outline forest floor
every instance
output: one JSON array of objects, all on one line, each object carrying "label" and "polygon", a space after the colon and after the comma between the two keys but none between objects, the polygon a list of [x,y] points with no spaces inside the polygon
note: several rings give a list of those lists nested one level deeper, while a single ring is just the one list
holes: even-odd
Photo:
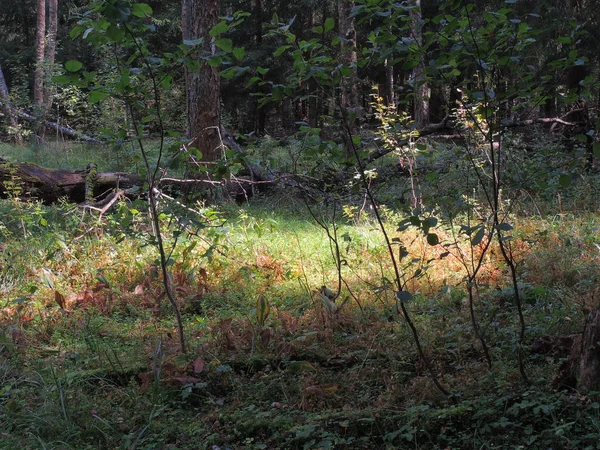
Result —
[{"label": "forest floor", "polygon": [[[586,312],[597,305],[600,294],[600,219],[595,209],[578,207],[584,186],[568,205],[567,196],[547,198],[540,213],[515,212],[512,248],[517,262],[526,328],[524,352],[527,383],[521,376],[517,359],[519,323],[508,272],[496,248],[484,260],[474,312],[490,350],[491,369],[473,330],[462,264],[441,245],[431,246],[418,230],[395,231],[404,214],[385,208],[384,217],[390,235],[401,239],[410,256],[404,266],[413,298],[406,304],[434,373],[451,396],[439,392],[418,354],[413,336],[397,307],[387,250],[371,213],[359,203],[344,209],[334,227],[329,209],[312,205],[317,217],[337,236],[342,259],[340,296],[335,297],[340,281],[331,240],[298,199],[282,191],[243,205],[228,204],[199,210],[204,224],[198,236],[175,232],[166,216],[163,221],[167,243],[172,246],[172,281],[184,321],[188,352],[181,355],[173,312],[163,292],[155,248],[143,213],[126,204],[101,219],[67,204],[48,206],[12,199],[0,200],[0,449],[66,449],[487,449],[491,448],[600,449],[600,406],[598,394],[559,388],[552,382],[569,353],[557,350],[541,354],[530,349],[541,336],[565,336],[582,331]],[[442,243],[451,239],[451,230],[440,225],[435,229]]]}]

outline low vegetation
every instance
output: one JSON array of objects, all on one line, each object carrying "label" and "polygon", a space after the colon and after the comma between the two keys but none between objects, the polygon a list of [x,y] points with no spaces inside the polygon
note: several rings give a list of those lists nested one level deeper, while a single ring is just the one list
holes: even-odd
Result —
[{"label": "low vegetation", "polygon": [[299,2],[236,2],[93,0],[87,7],[74,0],[36,0],[36,36],[22,26],[33,21],[26,1],[19,9],[0,5],[0,60],[0,138],[13,144],[0,143],[0,449],[493,449],[600,449],[600,173],[600,135],[596,0],[561,3],[503,0],[430,2],[374,0]]},{"label": "low vegetation", "polygon": [[[515,226],[512,249],[519,266],[519,283],[526,325],[525,365],[529,382],[521,380],[516,353],[519,329],[509,271],[495,246],[485,258],[474,308],[490,352],[492,367],[488,366],[470,316],[468,291],[458,252],[469,253],[469,240],[450,246],[453,230],[443,225],[433,227],[441,243],[433,246],[419,228],[395,231],[407,213],[390,205],[382,210],[389,236],[401,238],[407,253],[407,288],[413,296],[406,304],[436,375],[451,394],[448,399],[435,388],[398,308],[393,289],[389,289],[390,266],[387,251],[372,212],[358,196],[349,196],[332,223],[333,208],[285,190],[257,196],[249,203],[196,207],[204,225],[200,234],[182,233],[179,226],[163,215],[166,245],[172,249],[172,280],[184,321],[189,353],[180,354],[172,311],[165,297],[145,212],[125,202],[103,218],[69,205],[42,206],[34,201],[2,200],[1,219],[0,413],[2,448],[301,448],[597,448],[600,419],[600,405],[594,392],[585,395],[552,383],[569,352],[556,349],[539,353],[530,349],[539,337],[581,333],[587,311],[597,304],[600,263],[597,178],[579,176],[567,190],[554,183],[520,201],[510,219]],[[449,189],[462,175],[455,169],[438,172],[440,182]],[[340,252],[342,287],[337,295],[336,248]],[[374,179],[374,188],[384,190],[390,179]],[[306,218],[309,206],[314,218]]]}]

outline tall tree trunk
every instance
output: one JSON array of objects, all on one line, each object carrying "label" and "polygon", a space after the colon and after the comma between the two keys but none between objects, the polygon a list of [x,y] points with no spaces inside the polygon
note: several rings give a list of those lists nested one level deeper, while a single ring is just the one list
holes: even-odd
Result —
[{"label": "tall tree trunk", "polygon": [[3,72],[0,65],[0,110],[4,111],[5,116],[8,118],[9,124],[11,128],[10,134],[13,136],[16,144],[22,144],[22,137],[18,126],[18,122],[12,110],[11,105],[9,92]]},{"label": "tall tree trunk", "polygon": [[[219,159],[221,155],[221,142],[219,133],[220,121],[220,82],[218,69],[209,65],[200,52],[196,55],[200,60],[200,68],[198,72],[192,72],[186,69],[185,76],[187,107],[187,129],[189,138],[193,141],[192,146],[198,148],[202,154],[202,161],[209,162]],[[219,0],[183,0],[182,5],[183,39],[188,40],[203,38],[204,42],[202,46],[203,53],[214,54],[216,50],[213,39],[209,34],[211,28],[218,22],[219,8],[220,4]]]},{"label": "tall tree trunk", "polygon": [[37,8],[36,12],[37,16],[37,26],[36,31],[35,54],[36,56],[35,61],[34,84],[33,89],[34,105],[36,109],[36,115],[42,115],[44,108],[43,109],[44,100],[45,56],[46,12],[45,14],[46,5],[45,0],[37,0]]},{"label": "tall tree trunk", "polygon": [[387,106],[395,105],[394,86],[394,68],[390,61],[391,58],[387,58],[385,61],[385,73],[384,96],[384,101]]},{"label": "tall tree trunk", "polygon": [[[341,107],[348,112],[353,112],[348,116],[351,118],[350,129],[353,135],[356,128],[356,122],[359,118],[359,103],[358,86],[356,42],[356,34],[354,18],[349,17],[353,4],[353,0],[338,0],[337,4],[338,10],[338,14],[339,34],[342,40],[341,47],[341,58],[343,64],[351,69],[351,75],[344,78],[340,95],[340,99]],[[351,159],[352,155],[352,146],[351,137],[344,134],[344,143],[346,150],[346,156]]]},{"label": "tall tree trunk", "polygon": [[47,45],[45,51],[45,68],[46,78],[44,88],[44,116],[47,116],[53,105],[54,88],[50,86],[49,81],[53,75],[55,59],[58,18],[58,0],[48,0],[48,16],[47,39]]},{"label": "tall tree trunk", "polygon": [[[308,90],[308,95],[306,104],[308,109],[308,123],[310,128],[317,128],[319,124],[319,104],[318,100],[319,96],[319,89],[318,82],[313,78],[308,80],[307,86]],[[307,29],[312,29],[317,23],[317,17],[316,10],[314,9],[309,12],[308,25]]]},{"label": "tall tree trunk", "polygon": [[[414,121],[418,127],[426,126],[430,123],[429,104],[429,99],[431,92],[429,87],[424,78],[425,61],[422,55],[419,62],[413,71],[413,83],[415,96],[414,101]],[[414,0],[414,7],[411,11],[412,20],[411,21],[412,34],[419,48],[422,46],[422,23],[421,0]]]}]

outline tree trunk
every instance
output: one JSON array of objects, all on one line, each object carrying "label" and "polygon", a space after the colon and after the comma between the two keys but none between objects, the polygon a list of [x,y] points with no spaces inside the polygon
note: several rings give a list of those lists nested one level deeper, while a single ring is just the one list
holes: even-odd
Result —
[{"label": "tree trunk", "polygon": [[[358,83],[357,66],[356,39],[355,20],[349,16],[353,5],[353,0],[338,0],[337,6],[338,10],[339,34],[342,40],[341,47],[341,59],[343,64],[347,67],[351,69],[351,75],[346,77],[342,81],[342,86],[340,94],[340,100],[341,108],[349,113],[350,123],[348,123],[350,131],[353,135],[360,115],[359,106]],[[346,130],[343,131],[344,143],[347,158],[352,158],[353,154],[351,136],[347,136]]]},{"label": "tree trunk", "polygon": [[582,338],[581,351],[581,357],[579,366],[580,374],[580,386],[583,391],[596,391],[600,390],[600,308],[596,308],[588,314],[584,331]]},{"label": "tree trunk", "polygon": [[[425,65],[423,56],[421,56],[419,62],[413,71],[414,103],[414,120],[418,128],[430,124],[429,104],[430,89],[424,77]],[[419,48],[422,46],[422,23],[421,0],[414,0],[414,7],[411,11],[412,20],[411,25],[413,37],[416,41]]]},{"label": "tree trunk", "polygon": [[[319,124],[319,110],[318,108],[319,104],[318,100],[319,96],[319,89],[318,82],[314,78],[310,78],[307,83],[308,93],[306,104],[308,109],[307,114],[309,127],[314,128],[318,128]],[[308,26],[307,29],[312,29],[316,24],[317,17],[315,9],[309,12]]]},{"label": "tree trunk", "polygon": [[[255,21],[254,26],[255,26],[254,37],[256,45],[260,48],[262,44],[262,27],[263,21],[262,17],[263,15],[262,8],[263,10],[262,0],[253,0],[251,5],[253,12],[253,16]],[[254,102],[255,111],[254,112],[255,116],[254,131],[257,136],[262,136],[266,133],[267,111],[266,105],[258,109],[258,102]],[[258,94],[265,93],[265,88],[260,86],[256,85],[253,91]]]},{"label": "tree trunk", "polygon": [[385,61],[385,73],[384,96],[384,104],[387,106],[391,106],[395,104],[394,87],[394,68],[390,61],[391,58],[387,58]]},{"label": "tree trunk", "polygon": [[[186,67],[185,74],[188,134],[191,141],[193,140],[192,146],[198,148],[202,154],[202,162],[208,162],[215,161],[221,157],[222,144],[219,136],[220,114],[220,82],[218,69],[209,65],[200,52],[196,55],[200,60],[200,68],[198,72],[191,72]],[[182,7],[183,36],[184,40],[191,40],[203,38],[202,50],[203,54],[212,54],[216,52],[213,38],[209,34],[211,28],[218,22],[219,6],[219,0],[183,0]]]},{"label": "tree trunk", "polygon": [[9,92],[3,72],[0,65],[0,110],[4,111],[4,113],[8,119],[11,128],[10,133],[14,137],[15,143],[19,145],[22,144],[22,137],[18,126],[18,122],[15,116],[11,107]]},{"label": "tree trunk", "polygon": [[37,0],[37,24],[36,33],[35,52],[36,56],[35,61],[34,84],[33,89],[34,105],[36,109],[36,115],[41,115],[43,111],[44,98],[45,52],[46,25],[45,21],[46,17],[45,12],[45,0]]},{"label": "tree trunk", "polygon": [[51,87],[49,81],[53,75],[55,59],[58,18],[58,0],[48,0],[48,17],[47,40],[47,45],[45,51],[45,68],[46,78],[44,88],[44,117],[48,115],[53,105],[54,87]]}]

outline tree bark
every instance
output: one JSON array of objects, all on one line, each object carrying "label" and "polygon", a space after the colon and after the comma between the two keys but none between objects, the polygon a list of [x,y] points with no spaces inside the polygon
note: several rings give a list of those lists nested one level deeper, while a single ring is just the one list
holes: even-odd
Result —
[{"label": "tree bark", "polygon": [[384,98],[384,104],[387,106],[391,106],[395,104],[394,85],[394,68],[391,62],[391,58],[387,58],[384,63],[385,67],[385,71]]},{"label": "tree bark", "polygon": [[[357,64],[355,19],[350,17],[350,13],[353,5],[353,0],[338,0],[337,4],[338,10],[339,33],[341,40],[341,62],[351,70],[351,75],[346,77],[342,81],[342,85],[340,95],[340,106],[347,112],[354,113],[346,115],[350,120],[348,124],[350,133],[353,135],[356,129],[357,122],[360,117],[359,105]],[[353,158],[353,150],[352,137],[343,132],[344,144],[347,159]]]},{"label": "tree bark", "polygon": [[[414,121],[418,127],[427,126],[430,122],[429,105],[430,89],[424,78],[425,64],[423,56],[421,56],[419,62],[413,71],[414,103]],[[419,48],[422,48],[422,23],[421,0],[414,0],[414,7],[411,11],[412,20],[411,25],[413,37],[416,41]]]},{"label": "tree bark", "polygon": [[600,388],[600,308],[596,308],[589,313],[587,318],[585,327],[582,338],[581,349],[581,357],[579,366],[580,374],[580,386],[583,391],[598,391]]},{"label": "tree bark", "polygon": [[35,61],[34,84],[33,89],[34,105],[36,109],[36,115],[41,115],[43,111],[44,98],[45,52],[46,26],[45,0],[37,0],[37,8],[36,12],[37,16],[37,24],[36,33],[35,52],[36,56]]},{"label": "tree bark", "polygon": [[13,111],[11,107],[9,91],[6,82],[1,65],[0,67],[0,110],[4,111],[4,113],[8,119],[11,129],[10,134],[14,136],[15,143],[19,145],[22,144],[22,137],[19,130],[18,126],[18,122]]},{"label": "tree bark", "polygon": [[47,39],[47,43],[45,51],[45,66],[46,80],[44,84],[44,117],[46,117],[50,111],[53,104],[54,88],[47,82],[53,75],[55,59],[58,18],[58,0],[48,0],[48,18]]},{"label": "tree bark", "polygon": [[189,138],[193,141],[192,146],[198,148],[202,154],[202,162],[210,162],[219,159],[222,153],[222,145],[219,134],[220,118],[220,81],[218,69],[210,66],[201,53],[214,54],[216,51],[213,39],[209,34],[210,30],[218,21],[219,8],[220,4],[219,0],[183,0],[182,6],[183,40],[205,39],[197,56],[200,60],[200,68],[198,72],[192,72],[186,68],[185,73],[187,108],[187,125]]}]

